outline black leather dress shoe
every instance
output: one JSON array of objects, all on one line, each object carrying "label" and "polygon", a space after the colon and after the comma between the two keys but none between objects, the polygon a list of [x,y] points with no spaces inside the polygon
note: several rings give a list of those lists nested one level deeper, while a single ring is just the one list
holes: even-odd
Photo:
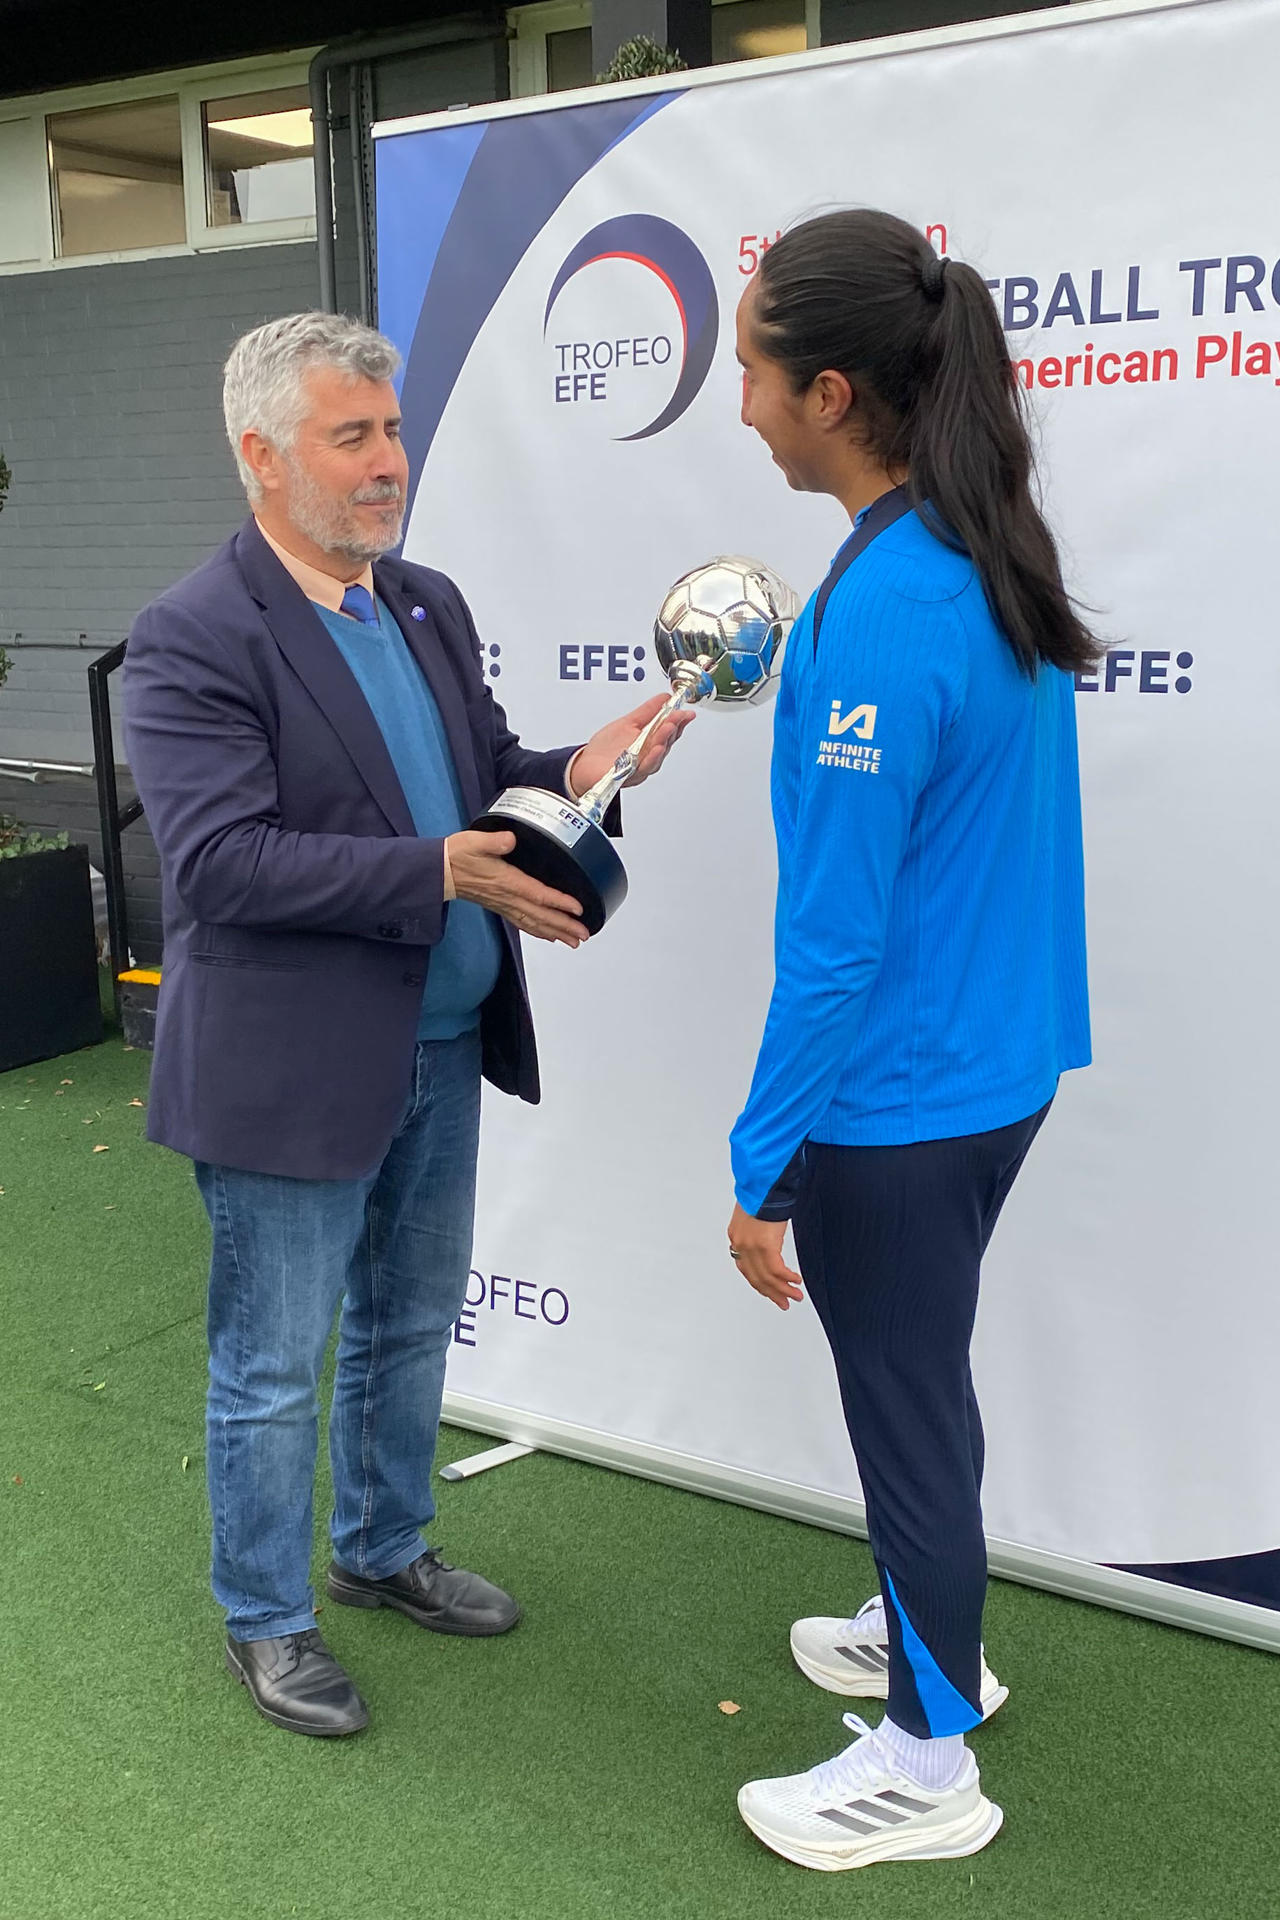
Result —
[{"label": "black leather dress shoe", "polygon": [[403,1570],[383,1581],[356,1575],[333,1560],[328,1571],[327,1590],[333,1601],[363,1608],[392,1607],[432,1631],[470,1636],[490,1636],[508,1631],[521,1617],[521,1608],[511,1596],[477,1574],[447,1565],[432,1548]]},{"label": "black leather dress shoe", "polygon": [[256,1709],[273,1724],[299,1734],[334,1738],[356,1732],[368,1725],[369,1711],[350,1678],[327,1647],[318,1629],[273,1638],[241,1642],[227,1636],[226,1660],[229,1671],[248,1689]]}]

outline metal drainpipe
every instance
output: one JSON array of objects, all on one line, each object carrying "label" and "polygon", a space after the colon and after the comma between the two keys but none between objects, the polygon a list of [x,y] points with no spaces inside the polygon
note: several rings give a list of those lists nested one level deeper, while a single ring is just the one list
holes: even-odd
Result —
[{"label": "metal drainpipe", "polygon": [[355,239],[357,253],[360,317],[371,326],[373,319],[373,301],[367,185],[363,129],[364,110],[367,102],[369,114],[373,112],[371,69],[366,63],[352,63],[348,72],[348,138],[353,194]]},{"label": "metal drainpipe", "polygon": [[[314,139],[313,154],[318,252],[320,307],[327,312],[337,311],[332,176],[332,119],[329,100],[329,75],[334,69],[450,44],[493,39],[502,31],[503,15],[497,14],[489,21],[459,19],[395,33],[358,38],[322,49],[312,60],[308,76]],[[368,209],[362,181],[358,191],[358,220],[367,232]],[[352,127],[353,144],[360,129]]]}]

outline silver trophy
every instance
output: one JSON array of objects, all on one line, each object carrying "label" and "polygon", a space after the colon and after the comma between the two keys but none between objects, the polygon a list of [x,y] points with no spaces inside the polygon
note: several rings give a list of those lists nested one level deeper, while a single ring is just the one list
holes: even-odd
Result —
[{"label": "silver trophy", "polygon": [[684,575],[671,587],[658,612],[653,635],[656,655],[672,686],[672,696],[602,778],[575,802],[540,788],[507,788],[472,825],[478,830],[514,832],[513,864],[543,883],[580,901],[587,933],[596,934],[627,897],[626,869],[601,823],[611,803],[638,766],[653,736],[672,714],[701,703],[729,710],[765,705],[775,692],[789,634],[800,605],[791,587],[764,563],[737,556],[720,556]]}]

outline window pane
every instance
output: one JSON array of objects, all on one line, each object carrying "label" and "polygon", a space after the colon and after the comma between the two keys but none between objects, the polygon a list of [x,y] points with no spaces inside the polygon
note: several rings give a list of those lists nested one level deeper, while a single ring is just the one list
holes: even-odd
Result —
[{"label": "window pane", "polygon": [[180,244],[186,239],[182,175],[180,120],[176,96],[48,116],[47,127],[59,255],[68,256]]},{"label": "window pane", "polygon": [[203,107],[208,223],[214,227],[314,216],[313,140],[308,88],[302,85],[205,101]]},{"label": "window pane", "polygon": [[805,51],[807,44],[804,0],[729,0],[728,4],[712,5],[713,62],[718,63]]},{"label": "window pane", "polygon": [[548,90],[553,91],[589,86],[593,80],[590,26],[546,34]]}]

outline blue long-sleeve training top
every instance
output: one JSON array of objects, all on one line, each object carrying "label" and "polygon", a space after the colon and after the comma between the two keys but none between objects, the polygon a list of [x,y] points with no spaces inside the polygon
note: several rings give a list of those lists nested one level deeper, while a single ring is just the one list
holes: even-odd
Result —
[{"label": "blue long-sleeve training top", "polygon": [[880,531],[840,577],[824,607],[815,659],[812,598],[792,630],[776,706],[772,790],[779,873],[775,933],[775,983],[750,1092],[730,1139],[737,1201],[756,1215],[805,1140],[846,1145],[897,1144],[991,1130],[1033,1114],[1052,1097],[1062,1071],[1089,1063],[1082,838],[1072,677],[1047,665],[1029,680],[993,618],[972,562],[935,538],[913,510]]}]

